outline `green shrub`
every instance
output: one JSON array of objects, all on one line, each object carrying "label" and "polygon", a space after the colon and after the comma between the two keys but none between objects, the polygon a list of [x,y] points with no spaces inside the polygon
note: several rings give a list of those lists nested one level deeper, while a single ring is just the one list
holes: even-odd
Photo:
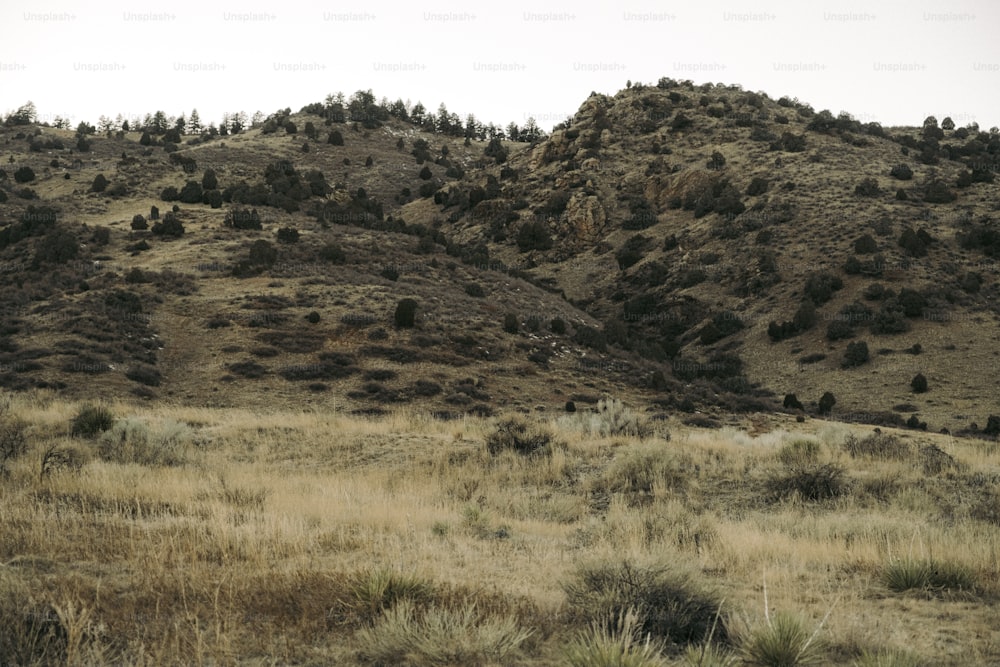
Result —
[{"label": "green shrub", "polygon": [[71,421],[71,435],[75,437],[91,437],[107,431],[113,427],[115,417],[108,407],[102,405],[84,404]]},{"label": "green shrub", "polygon": [[514,313],[506,313],[503,320],[503,330],[509,334],[517,334],[520,329],[520,324],[518,316]]},{"label": "green shrub", "polygon": [[922,373],[918,373],[911,381],[911,388],[914,393],[925,393],[928,389],[928,385],[926,377]]},{"label": "green shrub", "polygon": [[102,174],[98,174],[94,179],[91,185],[90,191],[96,193],[103,193],[109,184],[109,182],[106,177]]},{"label": "green shrub", "polygon": [[496,456],[505,451],[511,451],[523,455],[545,455],[551,452],[550,446],[552,438],[552,434],[535,424],[512,418],[500,422],[492,433],[487,436],[486,441],[487,452],[492,456]]},{"label": "green shrub", "polygon": [[607,632],[615,633],[617,620],[630,613],[636,616],[635,627],[642,636],[650,636],[654,639],[684,644],[703,640],[715,626],[715,637],[721,642],[727,641],[728,633],[724,624],[716,627],[721,601],[714,592],[705,588],[691,573],[658,565],[644,566],[625,560],[581,565],[563,587],[567,597],[567,607],[571,621],[604,628]]}]

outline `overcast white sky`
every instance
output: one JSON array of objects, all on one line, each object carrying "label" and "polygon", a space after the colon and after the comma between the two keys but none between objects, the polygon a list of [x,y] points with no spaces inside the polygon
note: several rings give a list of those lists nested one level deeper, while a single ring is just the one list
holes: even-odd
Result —
[{"label": "overcast white sky", "polygon": [[287,106],[295,110],[332,92],[372,89],[376,96],[422,102],[433,111],[444,101],[449,111],[504,125],[534,116],[546,131],[575,111],[591,91],[615,93],[629,80],[652,84],[661,77],[742,85],[744,89],[797,97],[817,110],[847,111],[860,120],[892,125],[919,125],[927,115],[951,116],[959,126],[977,121],[983,129],[1000,124],[1000,4],[994,0],[913,0],[886,2],[765,0],[741,3],[701,0],[682,3],[627,0],[624,5],[593,6],[575,2],[497,2],[482,6],[452,2],[235,2],[221,4],[176,0],[137,3],[48,1],[30,3],[6,0],[0,8],[0,114],[33,100],[43,121],[59,115],[95,123],[101,114],[135,116],[161,109],[173,116],[197,107],[203,122],[220,120],[223,111],[270,112]]}]

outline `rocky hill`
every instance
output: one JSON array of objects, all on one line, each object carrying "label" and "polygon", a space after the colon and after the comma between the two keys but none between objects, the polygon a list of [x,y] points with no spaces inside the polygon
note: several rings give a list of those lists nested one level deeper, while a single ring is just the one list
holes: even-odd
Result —
[{"label": "rocky hill", "polygon": [[552,135],[527,143],[471,140],[430,132],[396,117],[373,123],[331,117],[316,107],[276,118],[233,136],[172,142],[131,132],[86,138],[83,152],[73,132],[33,126],[3,127],[0,142],[9,158],[0,179],[0,257],[4,317],[0,340],[0,384],[11,389],[46,388],[75,397],[132,394],[147,400],[203,405],[337,407],[368,414],[407,405],[446,415],[584,405],[609,392],[655,411],[690,412],[692,421],[711,424],[738,412],[784,410],[857,421],[951,430],[1000,431],[997,400],[996,213],[1000,135],[929,118],[922,127],[884,128],[742,89],[663,80],[656,86],[631,86],[612,97],[593,94]]}]

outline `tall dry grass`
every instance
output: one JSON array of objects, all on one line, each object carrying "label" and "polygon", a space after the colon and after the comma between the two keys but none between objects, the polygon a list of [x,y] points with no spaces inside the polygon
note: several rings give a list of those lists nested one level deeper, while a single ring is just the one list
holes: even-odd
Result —
[{"label": "tall dry grass", "polygon": [[[751,436],[737,430],[704,431],[668,422],[646,437],[604,435],[551,421],[538,424],[553,436],[544,454],[488,453],[485,442],[498,420],[441,421],[403,412],[378,420],[315,412],[281,413],[107,404],[117,417],[148,430],[152,437],[185,430],[183,457],[137,461],[108,456],[104,440],[71,438],[68,426],[80,406],[41,394],[13,397],[13,411],[28,424],[29,453],[11,462],[0,488],[0,664],[185,664],[306,663],[371,664],[409,650],[414,665],[448,654],[458,664],[561,664],[593,627],[590,618],[567,606],[566,591],[582,563],[657,562],[684,566],[725,600],[719,616],[731,639],[716,648],[659,643],[654,661],[690,665],[691,655],[736,655],[738,637],[767,624],[760,611],[765,576],[770,608],[792,614],[810,628],[821,627],[822,663],[845,665],[905,650],[930,664],[987,664],[1000,656],[1000,638],[993,610],[1000,587],[1000,532],[982,503],[1000,492],[1000,452],[989,444],[926,434],[904,434],[914,453],[909,457],[860,457],[844,444],[851,432],[865,438],[866,429],[832,426]],[[796,493],[777,497],[768,491],[772,479],[823,464],[843,467],[844,493],[818,502]],[[962,585],[891,586],[894,563],[939,563],[963,575]],[[40,476],[41,457],[52,446],[78,449],[86,464]],[[955,462],[928,473],[920,453],[931,443]],[[464,631],[445,632],[456,618]]]}]

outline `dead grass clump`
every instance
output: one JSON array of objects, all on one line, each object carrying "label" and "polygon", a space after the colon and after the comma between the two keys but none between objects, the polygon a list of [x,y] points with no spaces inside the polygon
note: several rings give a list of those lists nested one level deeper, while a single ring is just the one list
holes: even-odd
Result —
[{"label": "dead grass clump", "polygon": [[798,439],[787,443],[780,448],[776,456],[780,462],[788,466],[800,466],[815,463],[817,462],[821,449],[820,444],[814,440]]},{"label": "dead grass clump", "polygon": [[662,447],[644,446],[627,450],[615,458],[600,477],[593,481],[590,488],[592,492],[600,494],[623,494],[632,504],[650,500],[659,491],[669,490],[678,493],[683,493],[687,488],[694,473],[694,464],[690,459]]}]

